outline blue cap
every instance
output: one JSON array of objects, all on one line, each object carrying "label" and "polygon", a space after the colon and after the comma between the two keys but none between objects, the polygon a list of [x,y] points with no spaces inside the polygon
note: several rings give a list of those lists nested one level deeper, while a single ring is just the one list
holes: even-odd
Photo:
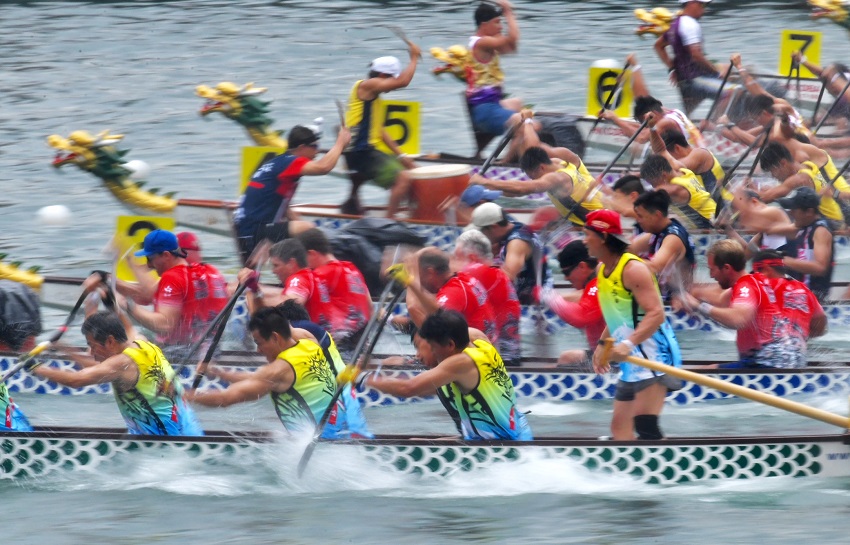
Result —
[{"label": "blue cap", "polygon": [[143,245],[143,249],[135,253],[135,257],[145,257],[165,252],[173,252],[178,250],[179,246],[176,235],[168,231],[157,229],[147,234],[144,239]]},{"label": "blue cap", "polygon": [[503,192],[495,190],[487,190],[483,185],[472,185],[463,192],[460,198],[462,202],[468,206],[473,207],[477,206],[479,203],[487,201],[488,202],[493,201],[502,196]]}]

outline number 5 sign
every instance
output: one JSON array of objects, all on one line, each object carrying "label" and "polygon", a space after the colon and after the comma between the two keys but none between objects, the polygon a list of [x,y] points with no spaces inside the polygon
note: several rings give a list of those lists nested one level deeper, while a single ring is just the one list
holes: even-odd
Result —
[{"label": "number 5 sign", "polygon": [[[780,75],[785,75],[790,74],[792,59],[791,57],[794,52],[799,51],[803,53],[811,63],[820,65],[820,58],[822,38],[822,32],[790,30],[786,29],[781,32],[781,42],[778,71]],[[805,67],[801,65],[800,70],[800,77],[805,78],[815,78],[816,76]]]},{"label": "number 5 sign", "polygon": [[[383,112],[377,112],[384,128],[392,139],[398,144],[402,152],[409,154],[420,154],[420,106],[418,102],[383,100]],[[390,153],[383,144],[378,146],[383,152]]]}]

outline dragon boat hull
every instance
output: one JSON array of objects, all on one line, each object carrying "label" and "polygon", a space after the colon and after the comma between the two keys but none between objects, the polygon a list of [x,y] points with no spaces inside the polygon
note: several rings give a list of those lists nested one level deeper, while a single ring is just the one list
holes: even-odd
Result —
[{"label": "dragon boat hull", "polygon": [[[538,366],[554,364],[554,360],[543,360],[536,358],[525,358],[522,367],[508,369],[518,397],[522,401],[538,400],[553,401],[580,401],[612,399],[617,381],[615,374],[598,375],[585,370],[544,367]],[[795,395],[838,395],[850,393],[850,368],[819,366],[814,361],[810,367],[799,369],[725,370],[702,369],[694,371],[742,386],[784,397]],[[109,384],[94,385],[76,389],[59,385],[21,371],[9,379],[8,386],[11,393],[35,393],[57,395],[87,395],[112,393]],[[732,398],[728,394],[687,381],[682,389],[667,396],[668,404],[683,405]],[[225,353],[216,364],[234,370],[250,372],[265,361],[251,353]],[[426,398],[400,398],[367,387],[359,396],[365,406],[393,405],[421,401]],[[384,367],[381,373],[392,377],[403,378],[412,376],[420,371],[415,369]],[[73,361],[60,358],[45,359],[44,363],[60,369],[74,369]],[[227,386],[222,380],[206,378],[201,384],[200,390],[220,390]],[[4,373],[18,362],[15,356],[0,357],[0,373]],[[194,366],[187,366],[181,376],[188,381],[194,374]],[[686,365],[706,365],[708,361],[689,361]]]},{"label": "dragon boat hull", "polygon": [[[443,478],[460,471],[477,471],[505,463],[519,464],[553,460],[567,468],[583,468],[596,472],[625,476],[640,482],[662,485],[670,485],[724,479],[752,479],[770,477],[845,477],[850,475],[850,446],[846,435],[812,435],[802,436],[671,438],[660,441],[606,441],[588,438],[545,438],[522,442],[490,441],[468,441],[433,437],[379,436],[371,440],[321,441],[316,457],[333,452],[334,457],[363,458],[387,470],[424,478]],[[38,478],[59,472],[92,472],[129,456],[151,454],[161,457],[185,456],[197,463],[218,461],[224,456],[236,456],[275,441],[273,434],[261,432],[210,432],[203,437],[130,436],[118,428],[40,428],[32,432],[9,432],[0,436],[0,479]]]}]

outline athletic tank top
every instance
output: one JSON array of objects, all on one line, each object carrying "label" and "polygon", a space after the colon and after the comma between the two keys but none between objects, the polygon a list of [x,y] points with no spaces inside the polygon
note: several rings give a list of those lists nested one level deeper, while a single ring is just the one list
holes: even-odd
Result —
[{"label": "athletic tank top", "polygon": [[[323,415],[336,391],[336,381],[332,364],[328,362],[320,346],[313,341],[301,339],[293,346],[281,352],[277,358],[288,362],[294,371],[295,379],[289,390],[279,393],[273,391],[270,395],[279,419],[287,430],[291,432],[312,431]],[[345,414],[345,406],[341,399],[338,399],[321,436],[330,439],[339,438],[344,430]]]},{"label": "athletic tank top", "polygon": [[[628,338],[635,330],[645,313],[634,298],[632,294],[623,284],[623,270],[630,261],[644,262],[638,257],[629,253],[624,253],[612,271],[606,271],[605,265],[601,264],[597,277],[598,299],[609,332],[616,342],[620,342]],[[656,361],[670,365],[681,366],[681,356],[678,342],[669,323],[666,319],[660,328],[648,339],[636,346],[631,355]],[[626,382],[635,382],[653,377],[660,373],[623,361],[620,365],[619,379]],[[660,301],[660,293],[657,281],[653,276],[654,289]]]},{"label": "athletic tank top", "polygon": [[[798,172],[810,178],[815,192],[819,194],[829,184],[822,173],[820,168],[813,161],[806,161],[802,163],[802,168]],[[839,222],[843,222],[844,218],[843,214],[838,204],[832,196],[824,195],[820,199],[819,211],[825,218]],[[826,169],[829,162],[824,167]]]},{"label": "athletic tank top", "polygon": [[18,408],[10,396],[7,388],[5,384],[0,383],[0,406],[4,419],[0,424],[0,432],[5,431],[32,431],[33,429],[24,415]]},{"label": "athletic tank top", "polygon": [[678,109],[662,108],[666,117],[676,122],[680,130],[692,147],[706,148],[707,144],[698,128],[689,118],[685,113]]},{"label": "athletic tank top", "polygon": [[819,169],[824,180],[828,183],[832,180],[836,180],[832,184],[834,188],[844,192],[850,192],[850,186],[843,175],[836,178],[836,176],[839,172],[834,163],[831,157],[827,153],[828,159],[826,164]]},{"label": "athletic tank top", "polygon": [[[805,283],[810,290],[815,294],[819,301],[823,301],[828,299],[831,286],[831,280],[835,262],[834,237],[833,235],[831,250],[832,257],[824,274],[820,275],[816,275],[802,274],[791,271],[791,276]],[[814,238],[816,230],[820,227],[832,232],[827,222],[823,219],[819,219],[810,225],[798,231],[794,244],[796,252],[796,257],[801,260],[810,262],[814,260]]]},{"label": "athletic tank top", "polygon": [[345,120],[352,133],[350,142],[344,151],[363,151],[373,148],[381,142],[383,125],[378,119],[379,112],[383,110],[383,104],[380,97],[365,101],[358,98],[358,89],[363,80],[359,80],[353,86],[349,96],[348,107]]},{"label": "athletic tank top", "polygon": [[532,434],[524,414],[517,408],[514,387],[501,358],[494,346],[482,340],[476,340],[472,347],[468,347],[462,351],[472,359],[479,373],[479,384],[470,392],[464,395],[455,383],[448,384],[461,422],[464,438],[468,440],[485,439],[532,440]]},{"label": "athletic tank top", "polygon": [[[595,181],[581,161],[578,167],[563,160],[557,172],[564,173],[572,179],[572,191],[568,196],[556,191],[546,192],[555,207],[562,215],[576,225],[583,227],[587,212],[603,208],[603,204],[599,192],[589,198]],[[578,201],[582,204],[577,205]]]},{"label": "athletic tank top", "polygon": [[[699,173],[694,173],[700,181],[707,192],[713,194],[717,185],[724,177],[725,173],[720,163],[714,154],[712,153],[713,164],[709,170]],[[729,193],[730,198],[733,197]]]},{"label": "athletic tank top", "polygon": [[672,178],[669,183],[685,188],[689,194],[689,201],[685,204],[674,204],[673,206],[681,212],[696,228],[705,229],[712,228],[711,220],[714,216],[716,211],[716,203],[697,177],[694,173],[686,169],[681,169],[682,175]]},{"label": "athletic tank top", "polygon": [[192,410],[181,399],[182,387],[176,377],[176,373],[158,346],[146,341],[137,340],[122,353],[129,357],[138,368],[138,379],[134,386],[124,391],[113,385],[114,394],[120,412],[126,423],[130,434],[163,435],[203,435],[198,426]]},{"label": "athletic tank top", "polygon": [[467,94],[468,99],[472,99],[479,93],[488,89],[497,88],[501,88],[504,78],[504,74],[500,67],[499,56],[495,51],[491,59],[488,63],[483,63],[478,60],[475,55],[474,48],[476,44],[481,38],[480,36],[471,36],[468,43],[469,55],[469,63],[467,67],[467,81],[468,85]]}]

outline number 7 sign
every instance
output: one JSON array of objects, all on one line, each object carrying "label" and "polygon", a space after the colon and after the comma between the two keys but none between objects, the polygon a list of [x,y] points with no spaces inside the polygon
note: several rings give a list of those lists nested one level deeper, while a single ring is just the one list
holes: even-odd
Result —
[{"label": "number 7 sign", "polygon": [[[822,32],[791,30],[786,29],[782,31],[778,73],[781,75],[786,75],[790,73],[792,60],[791,55],[796,51],[800,51],[807,57],[809,62],[820,65],[820,58],[822,38]],[[803,66],[800,66],[800,78],[815,78],[816,76]]]}]

